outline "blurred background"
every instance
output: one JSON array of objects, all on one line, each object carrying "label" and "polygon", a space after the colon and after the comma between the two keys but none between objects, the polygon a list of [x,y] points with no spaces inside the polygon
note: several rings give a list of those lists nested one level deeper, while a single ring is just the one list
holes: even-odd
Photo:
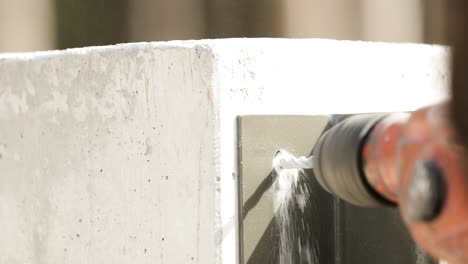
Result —
[{"label": "blurred background", "polygon": [[444,40],[442,14],[443,16],[443,0],[0,0],[0,52],[34,51],[133,42],[215,38],[248,37],[324,38],[375,41],[429,43],[443,44]]}]

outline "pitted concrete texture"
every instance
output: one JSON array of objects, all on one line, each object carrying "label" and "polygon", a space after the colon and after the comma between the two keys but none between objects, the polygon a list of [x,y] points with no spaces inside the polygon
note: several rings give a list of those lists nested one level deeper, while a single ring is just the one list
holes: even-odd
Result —
[{"label": "pitted concrete texture", "polygon": [[448,68],[448,50],[444,47],[409,44],[388,44],[325,40],[227,39],[157,43],[141,43],[36,53],[0,55],[0,227],[0,263],[237,263],[237,185],[235,116],[247,114],[287,114],[300,115],[411,110],[444,99],[449,81]]}]

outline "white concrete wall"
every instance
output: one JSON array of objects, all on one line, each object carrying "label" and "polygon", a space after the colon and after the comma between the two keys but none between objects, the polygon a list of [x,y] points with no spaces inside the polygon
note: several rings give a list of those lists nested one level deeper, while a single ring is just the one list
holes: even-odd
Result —
[{"label": "white concrete wall", "polygon": [[132,44],[109,47],[68,50],[60,52],[0,55],[0,158],[0,263],[237,263],[237,182],[235,116],[242,114],[319,114],[409,110],[442,100],[449,80],[447,50],[440,47],[409,44],[393,44],[316,40],[231,39],[181,42]]}]

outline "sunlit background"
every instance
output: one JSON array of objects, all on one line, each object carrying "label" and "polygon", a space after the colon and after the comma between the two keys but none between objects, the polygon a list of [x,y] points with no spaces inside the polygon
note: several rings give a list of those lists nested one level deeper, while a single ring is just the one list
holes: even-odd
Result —
[{"label": "sunlit background", "polygon": [[355,40],[428,43],[444,43],[443,24],[441,20],[443,0],[246,0],[0,0],[0,52],[33,51],[131,42],[215,38],[244,37],[329,38]]}]

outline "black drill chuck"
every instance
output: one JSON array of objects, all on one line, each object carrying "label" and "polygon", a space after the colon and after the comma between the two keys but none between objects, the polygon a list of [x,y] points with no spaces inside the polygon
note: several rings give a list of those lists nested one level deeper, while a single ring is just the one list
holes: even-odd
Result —
[{"label": "black drill chuck", "polygon": [[364,143],[373,127],[387,115],[381,114],[365,114],[351,116],[338,123],[323,134],[315,146],[313,154],[314,158],[314,173],[319,183],[325,190],[354,205],[369,207],[386,205],[385,201],[374,191],[367,181],[363,171],[362,150]]}]

